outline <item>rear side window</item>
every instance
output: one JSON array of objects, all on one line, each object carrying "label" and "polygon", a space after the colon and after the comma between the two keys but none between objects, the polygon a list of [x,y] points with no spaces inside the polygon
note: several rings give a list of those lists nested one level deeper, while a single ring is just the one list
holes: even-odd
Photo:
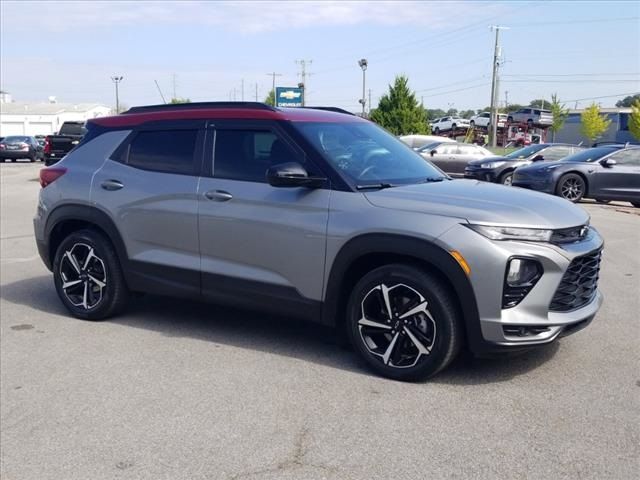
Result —
[{"label": "rear side window", "polygon": [[142,131],[137,134],[129,146],[128,158],[126,163],[130,166],[146,170],[189,175],[196,174],[195,162],[194,160],[198,130],[193,130],[166,130]]}]

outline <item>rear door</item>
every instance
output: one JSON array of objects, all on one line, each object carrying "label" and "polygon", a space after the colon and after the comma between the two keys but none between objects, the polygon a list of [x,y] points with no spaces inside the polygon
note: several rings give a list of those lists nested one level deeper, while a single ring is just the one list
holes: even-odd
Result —
[{"label": "rear door", "polygon": [[[456,168],[458,148],[458,144],[451,142],[453,143],[443,143],[437,146],[434,154],[429,157],[431,161],[446,173],[456,173]],[[464,173],[464,167],[461,172]]]},{"label": "rear door", "polygon": [[198,189],[199,223],[203,294],[208,297],[243,306],[255,304],[270,305],[276,310],[300,316],[316,315],[322,295],[330,188],[275,188],[266,182],[266,170],[272,165],[288,162],[300,162],[312,175],[324,176],[277,124],[269,121],[218,122],[207,130],[207,149],[205,155],[205,172]]},{"label": "rear door", "polygon": [[617,164],[610,166],[604,166],[603,161],[595,165],[594,180],[589,189],[589,196],[605,199],[616,199],[634,202],[640,202],[640,148],[634,148],[630,149],[623,149],[607,157],[608,160],[614,160]]},{"label": "rear door", "polygon": [[136,129],[93,176],[91,200],[111,216],[124,241],[130,263],[128,281],[134,286],[139,283],[144,285],[144,290],[162,294],[181,295],[200,295],[200,255],[198,241],[196,194],[202,160],[204,133],[204,122],[187,121]]}]

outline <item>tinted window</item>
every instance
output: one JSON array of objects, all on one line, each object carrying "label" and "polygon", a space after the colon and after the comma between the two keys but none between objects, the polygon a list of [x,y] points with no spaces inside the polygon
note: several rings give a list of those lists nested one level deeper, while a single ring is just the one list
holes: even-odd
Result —
[{"label": "tinted window", "polygon": [[138,133],[130,145],[127,164],[136,168],[180,174],[196,174],[194,155],[198,130],[164,130],[162,131],[143,131]]},{"label": "tinted window", "polygon": [[215,140],[214,167],[214,177],[256,182],[266,182],[266,172],[269,167],[282,163],[291,162],[303,163],[303,159],[298,155],[281,139],[273,131],[263,130],[217,130]]},{"label": "tinted window", "polygon": [[504,156],[507,158],[513,159],[513,160],[526,158],[538,152],[547,146],[541,145],[533,145],[519,149]]},{"label": "tinted window", "polygon": [[555,147],[551,147],[545,150],[541,153],[543,156],[545,161],[556,161],[568,156],[572,154],[572,148],[567,146],[557,146]]},{"label": "tinted window", "polygon": [[23,136],[7,136],[9,137],[5,137],[3,141],[6,143],[25,143],[29,142],[29,137]]},{"label": "tinted window", "polygon": [[567,162],[592,162],[598,160],[606,155],[616,151],[616,148],[606,147],[597,147],[593,148],[590,148],[574,154],[564,158],[560,161]]},{"label": "tinted window", "polygon": [[66,123],[62,125],[59,134],[62,135],[76,135],[78,136],[86,134],[86,129],[83,124],[74,124]]},{"label": "tinted window", "polygon": [[615,154],[608,158],[616,161],[618,165],[640,166],[640,149],[626,149]]}]

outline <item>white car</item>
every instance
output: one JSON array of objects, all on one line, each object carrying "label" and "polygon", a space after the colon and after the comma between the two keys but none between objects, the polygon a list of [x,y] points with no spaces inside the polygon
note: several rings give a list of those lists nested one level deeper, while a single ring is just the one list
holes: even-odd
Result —
[{"label": "white car", "polygon": [[[471,127],[479,127],[488,128],[491,123],[491,112],[483,112],[478,114],[471,117],[470,122]],[[498,114],[498,121],[497,126],[501,128],[504,127],[507,121],[507,114]]]},{"label": "white car", "polygon": [[431,123],[432,132],[437,135],[440,132],[455,130],[461,128],[469,128],[470,124],[469,120],[454,116],[449,116],[436,119]]},{"label": "white car", "polygon": [[455,140],[449,139],[445,137],[430,135],[424,135],[415,134],[411,135],[407,135],[399,137],[401,141],[415,150],[419,149],[425,145],[435,142],[455,142]]}]

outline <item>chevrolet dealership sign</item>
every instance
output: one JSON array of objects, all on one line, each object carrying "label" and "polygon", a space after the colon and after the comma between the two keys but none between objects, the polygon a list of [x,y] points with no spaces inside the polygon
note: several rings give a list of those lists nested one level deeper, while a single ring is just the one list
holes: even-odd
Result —
[{"label": "chevrolet dealership sign", "polygon": [[276,87],[276,107],[302,107],[303,105],[304,88],[296,87]]}]

